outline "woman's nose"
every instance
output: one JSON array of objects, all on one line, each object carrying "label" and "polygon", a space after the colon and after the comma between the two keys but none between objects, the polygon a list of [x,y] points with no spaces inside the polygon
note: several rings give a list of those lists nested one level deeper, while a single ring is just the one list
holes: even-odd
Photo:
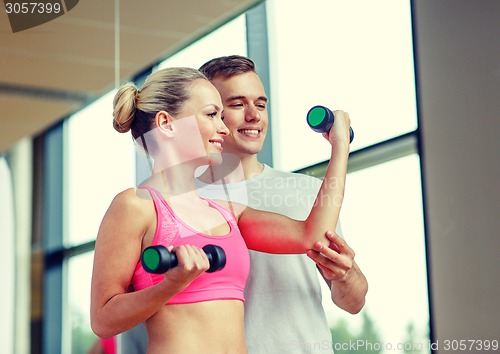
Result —
[{"label": "woman's nose", "polygon": [[218,129],[218,133],[222,135],[227,135],[229,134],[229,130],[222,120],[221,118],[220,120],[220,124]]}]

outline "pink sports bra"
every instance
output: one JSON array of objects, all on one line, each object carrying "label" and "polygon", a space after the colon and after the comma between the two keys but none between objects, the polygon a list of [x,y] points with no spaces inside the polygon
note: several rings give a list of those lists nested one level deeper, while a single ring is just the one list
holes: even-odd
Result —
[{"label": "pink sports bra", "polygon": [[[201,233],[190,227],[177,217],[159,191],[147,186],[138,187],[150,191],[156,211],[157,219],[157,226],[152,245],[160,245],[164,246],[190,244],[201,248],[209,243],[220,246],[226,252],[226,265],[222,270],[211,273],[205,272],[194,280],[190,285],[167,302],[169,304],[185,304],[212,300],[233,299],[244,301],[244,290],[250,267],[249,253],[234,217],[230,211],[210,200],[206,199],[210,206],[218,210],[227,222],[230,228],[229,234],[221,236],[212,236]],[[164,274],[155,274],[146,272],[139,261],[135,269],[131,283],[136,291],[155,285],[164,279]]]}]

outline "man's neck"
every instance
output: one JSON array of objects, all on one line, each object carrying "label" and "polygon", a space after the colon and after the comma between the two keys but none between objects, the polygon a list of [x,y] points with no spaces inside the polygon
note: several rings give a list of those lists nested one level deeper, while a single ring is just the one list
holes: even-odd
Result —
[{"label": "man's neck", "polygon": [[251,178],[261,173],[264,167],[262,163],[258,161],[257,156],[255,155],[244,156],[239,158],[231,154],[232,155],[223,156],[223,161],[221,165],[209,167],[199,178],[202,182],[210,184],[213,183],[237,183]]},{"label": "man's neck", "polygon": [[241,158],[241,163],[245,177],[245,179],[249,179],[255,176],[260,174],[263,170],[264,168],[264,164],[259,161],[257,157],[257,155],[250,155]]}]

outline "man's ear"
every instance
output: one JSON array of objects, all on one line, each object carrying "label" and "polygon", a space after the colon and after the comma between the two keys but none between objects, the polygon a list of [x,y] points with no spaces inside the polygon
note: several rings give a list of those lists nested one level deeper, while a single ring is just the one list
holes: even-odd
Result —
[{"label": "man's ear", "polygon": [[164,111],[158,111],[155,117],[155,121],[158,128],[162,131],[166,133],[170,136],[173,134],[174,130],[173,122],[173,118],[168,112]]}]

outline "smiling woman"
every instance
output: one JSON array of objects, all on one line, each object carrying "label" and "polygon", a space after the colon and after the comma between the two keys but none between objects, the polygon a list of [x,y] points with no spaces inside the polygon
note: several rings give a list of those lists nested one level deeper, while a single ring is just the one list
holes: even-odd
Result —
[{"label": "smiling woman", "polygon": [[[122,86],[114,97],[114,128],[120,132],[131,131],[136,143],[149,154],[154,162],[151,175],[138,189],[132,188],[117,194],[103,220],[96,241],[91,302],[91,325],[97,335],[106,338],[131,328],[144,321],[148,323],[150,343],[149,348],[153,352],[168,348],[173,351],[197,351],[209,338],[218,342],[217,346],[244,347],[242,319],[242,291],[248,271],[248,257],[246,247],[239,233],[233,216],[221,207],[197,197],[194,187],[194,171],[198,166],[220,162],[221,144],[228,131],[221,119],[222,104],[218,92],[198,70],[186,68],[171,68],[158,71],[150,75],[140,90],[130,84]],[[156,278],[148,275],[138,261],[144,246],[152,244],[171,246],[177,257],[179,266]],[[208,261],[201,247],[209,241],[241,255],[229,259],[217,279],[229,278],[231,287],[204,289],[216,279],[207,273]],[[194,311],[202,318],[218,318],[219,314],[230,312],[233,323],[229,328],[219,321],[210,325],[211,331],[204,330],[204,321],[192,321],[185,311]],[[209,333],[194,340],[185,336],[194,325],[198,333]],[[134,311],[123,311],[123,308],[134,308]],[[135,291],[129,293],[131,286]]]}]

